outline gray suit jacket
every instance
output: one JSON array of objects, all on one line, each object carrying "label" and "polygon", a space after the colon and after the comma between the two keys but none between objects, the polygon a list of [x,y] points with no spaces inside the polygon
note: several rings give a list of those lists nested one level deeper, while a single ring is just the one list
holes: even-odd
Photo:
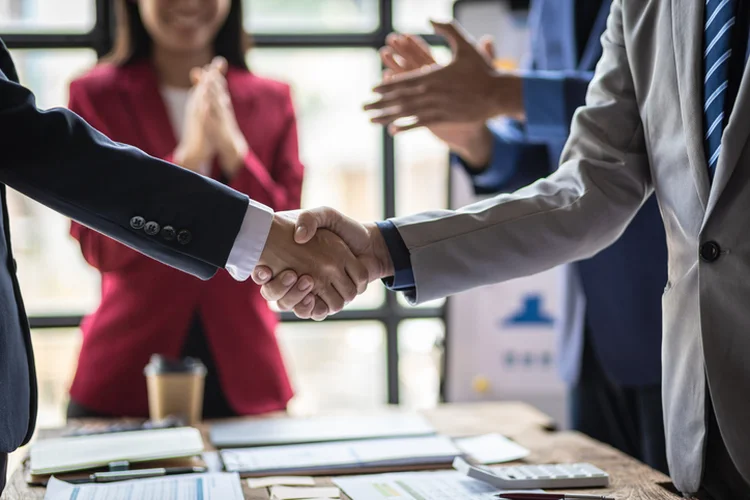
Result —
[{"label": "gray suit jacket", "polygon": [[[703,147],[702,82],[703,1],[693,0],[614,1],[603,41],[603,53],[588,93],[586,106],[577,110],[559,171],[520,190],[454,211],[429,212],[394,220],[411,254],[416,290],[413,302],[422,302],[478,286],[536,273],[560,264],[590,257],[617,240],[651,192],[656,192],[666,230],[669,253],[668,281],[663,298],[663,393],[669,463],[673,482],[682,492],[697,492],[701,478],[705,437],[706,379],[712,395],[719,427],[738,470],[750,481],[750,332],[750,238],[746,230],[750,209],[750,153],[746,147],[750,130],[750,68],[746,70],[736,103],[724,135],[715,180],[710,184]],[[699,253],[710,242],[717,242],[721,249],[717,259],[702,260]]]}]

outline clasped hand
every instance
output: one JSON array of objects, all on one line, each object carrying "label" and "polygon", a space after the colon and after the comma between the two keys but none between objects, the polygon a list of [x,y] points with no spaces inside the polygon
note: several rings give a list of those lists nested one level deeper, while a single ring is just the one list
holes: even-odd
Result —
[{"label": "clasped hand", "polygon": [[319,320],[340,311],[346,304],[365,291],[368,283],[393,274],[393,266],[383,238],[375,224],[362,224],[329,207],[309,210],[284,212],[275,214],[267,242],[253,275],[253,280],[262,286],[261,293],[268,301],[276,301],[281,310],[292,310],[301,318]]}]

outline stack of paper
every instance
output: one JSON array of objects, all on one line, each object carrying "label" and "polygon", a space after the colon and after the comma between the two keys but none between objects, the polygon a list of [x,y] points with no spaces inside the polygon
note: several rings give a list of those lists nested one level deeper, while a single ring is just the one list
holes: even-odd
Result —
[{"label": "stack of paper", "polygon": [[272,474],[318,472],[324,471],[332,473],[367,467],[392,466],[449,465],[455,457],[462,454],[449,438],[441,436],[431,436],[416,438],[368,440],[330,443],[251,448],[221,451],[221,455],[227,471],[258,475],[263,474]]}]

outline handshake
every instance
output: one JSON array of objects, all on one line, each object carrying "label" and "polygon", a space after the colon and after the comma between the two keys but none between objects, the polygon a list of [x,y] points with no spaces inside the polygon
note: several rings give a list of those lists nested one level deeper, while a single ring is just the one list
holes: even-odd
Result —
[{"label": "handshake", "polygon": [[393,275],[393,265],[383,237],[375,223],[363,224],[352,219],[331,208],[318,208],[275,213],[264,249],[252,276],[254,281],[262,286],[261,293],[267,301],[276,301],[281,310],[293,310],[299,318],[321,320],[343,309],[345,305],[364,292],[371,281]]}]

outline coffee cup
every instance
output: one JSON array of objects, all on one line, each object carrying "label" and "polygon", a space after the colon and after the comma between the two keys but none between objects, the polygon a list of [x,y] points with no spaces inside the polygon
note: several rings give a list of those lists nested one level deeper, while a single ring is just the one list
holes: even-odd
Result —
[{"label": "coffee cup", "polygon": [[151,420],[157,422],[169,417],[185,418],[187,425],[195,425],[201,421],[206,371],[206,367],[200,360],[193,358],[186,358],[179,360],[171,360],[155,353],[151,358],[149,364],[143,369],[147,379],[149,412]]}]

